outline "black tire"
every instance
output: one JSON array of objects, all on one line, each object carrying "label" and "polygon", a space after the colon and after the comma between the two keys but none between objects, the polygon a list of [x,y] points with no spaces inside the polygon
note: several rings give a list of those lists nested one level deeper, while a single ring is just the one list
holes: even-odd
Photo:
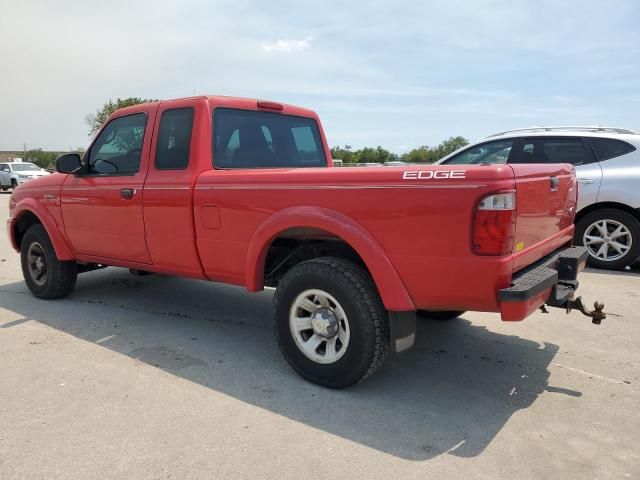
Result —
[{"label": "black tire", "polygon": [[[274,298],[275,333],[278,345],[285,359],[299,375],[312,382],[326,387],[338,389],[348,387],[361,381],[371,375],[381,366],[389,351],[390,338],[388,314],[383,305],[372,278],[363,268],[347,260],[331,257],[322,257],[300,263],[287,272],[278,285]],[[319,363],[311,359],[299,348],[289,325],[289,317],[295,301],[303,292],[313,289],[320,290],[329,294],[338,302],[347,317],[350,336],[345,353],[336,362],[327,364]]]},{"label": "black tire", "polygon": [[3,187],[5,186],[1,187],[1,190],[4,191],[8,191],[10,187],[6,186],[8,187]]},{"label": "black tire", "polygon": [[451,320],[457,318],[465,313],[465,311],[438,311],[418,310],[417,315],[422,318],[431,320],[446,321]]},{"label": "black tire", "polygon": [[[77,277],[77,266],[75,261],[61,261],[57,259],[55,251],[47,234],[42,225],[38,224],[30,227],[25,233],[21,243],[21,262],[24,279],[29,289],[35,297],[46,299],[53,299],[65,297],[73,290]],[[37,276],[35,263],[29,260],[35,256],[39,258],[44,266],[44,276]],[[33,252],[31,258],[29,252]],[[34,266],[30,267],[31,262]]]},{"label": "black tire", "polygon": [[587,229],[596,222],[604,220],[609,220],[624,225],[629,232],[631,239],[631,247],[622,257],[612,260],[607,260],[596,258],[591,250],[587,262],[591,267],[616,270],[623,269],[634,262],[640,255],[640,222],[633,216],[628,213],[621,210],[609,208],[604,208],[590,213],[581,218],[576,224],[574,239],[575,245],[584,245],[584,236]]},{"label": "black tire", "polygon": [[15,190],[18,186],[18,184],[16,180],[15,179],[11,179],[11,186],[12,190]]}]

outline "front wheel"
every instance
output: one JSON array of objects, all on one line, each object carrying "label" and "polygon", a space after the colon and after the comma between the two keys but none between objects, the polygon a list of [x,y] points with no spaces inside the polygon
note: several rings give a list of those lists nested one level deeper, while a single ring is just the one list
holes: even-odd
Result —
[{"label": "front wheel", "polygon": [[77,277],[77,264],[73,261],[59,261],[48,235],[42,225],[37,224],[30,227],[25,233],[21,243],[21,263],[24,279],[29,289],[35,297],[46,299],[54,299],[67,296],[74,288]]},{"label": "front wheel", "polygon": [[577,222],[575,233],[575,243],[586,247],[589,253],[588,264],[593,267],[618,270],[632,264],[640,254],[640,222],[633,216],[626,212],[615,209],[600,209],[586,215]]},{"label": "front wheel", "polygon": [[16,180],[15,179],[11,179],[11,186],[12,190],[14,190],[15,191],[18,186],[18,184]]},{"label": "front wheel", "polygon": [[297,373],[313,383],[332,388],[345,388],[363,380],[379,368],[388,354],[390,341],[388,313],[384,308],[373,280],[363,268],[347,260],[330,257],[321,257],[304,262],[290,269],[279,283],[274,298],[275,330],[277,342],[284,357]]}]

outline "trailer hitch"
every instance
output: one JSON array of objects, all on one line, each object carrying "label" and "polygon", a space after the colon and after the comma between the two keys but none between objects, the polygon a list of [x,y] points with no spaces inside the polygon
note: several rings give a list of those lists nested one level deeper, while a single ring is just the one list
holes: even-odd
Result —
[{"label": "trailer hitch", "polygon": [[604,303],[600,301],[594,301],[594,310],[587,310],[585,306],[582,301],[582,299],[579,295],[577,298],[569,300],[566,305],[566,310],[567,314],[571,312],[574,309],[579,311],[586,316],[591,318],[593,324],[600,325],[602,320],[606,319],[606,313],[603,312],[604,307]]},{"label": "trailer hitch", "polygon": [[[606,320],[606,314],[603,310],[605,306],[603,302],[599,301],[594,302],[594,311],[587,310],[580,296],[576,298],[571,298],[563,305],[550,305],[548,306],[563,307],[566,309],[566,313],[569,314],[573,309],[580,311],[582,314],[591,318],[593,324],[600,325],[605,318]],[[544,313],[549,313],[544,303],[539,309]]]}]

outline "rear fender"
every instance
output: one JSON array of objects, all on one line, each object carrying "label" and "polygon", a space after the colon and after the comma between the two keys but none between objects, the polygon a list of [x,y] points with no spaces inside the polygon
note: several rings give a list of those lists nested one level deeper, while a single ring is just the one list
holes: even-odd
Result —
[{"label": "rear fender", "polygon": [[62,227],[42,204],[32,198],[27,198],[19,202],[14,209],[12,218],[10,219],[8,228],[11,241],[13,248],[17,251],[21,250],[16,238],[16,224],[23,215],[28,212],[36,216],[45,229],[51,241],[57,256],[58,260],[74,260],[75,256],[71,248],[69,243],[62,232]]},{"label": "rear fender", "polygon": [[250,242],[248,250],[246,270],[247,274],[246,283],[248,291],[258,291],[263,289],[265,261],[268,250],[273,241],[283,232],[289,229],[304,227],[321,229],[339,237],[353,248],[363,260],[371,274],[386,308],[391,311],[415,311],[415,306],[398,274],[383,249],[371,234],[349,217],[332,210],[319,207],[303,206],[287,208],[275,214],[268,219],[257,229]]}]

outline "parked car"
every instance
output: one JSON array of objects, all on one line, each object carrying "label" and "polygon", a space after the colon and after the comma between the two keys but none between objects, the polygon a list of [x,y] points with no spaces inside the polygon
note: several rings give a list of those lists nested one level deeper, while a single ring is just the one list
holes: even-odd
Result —
[{"label": "parked car", "polygon": [[559,127],[534,127],[501,132],[457,151],[440,160],[438,165],[502,164],[555,163],[569,163],[575,166],[579,185],[579,193],[576,219],[575,244],[586,246],[590,254],[588,263],[596,268],[621,269],[633,263],[640,255],[640,135],[627,129],[598,126],[563,126]]},{"label": "parked car", "polygon": [[34,164],[27,162],[9,162],[5,163],[0,163],[0,187],[4,192],[10,188],[15,189],[20,185],[30,180],[43,176],[49,175],[50,173]]},{"label": "parked car", "polygon": [[73,290],[78,273],[107,266],[125,267],[138,272],[156,272],[244,286],[251,292],[275,286],[273,305],[277,340],[285,359],[304,378],[327,387],[342,388],[360,381],[378,370],[389,351],[403,352],[414,344],[417,309],[442,318],[453,318],[465,310],[499,312],[504,321],[520,321],[545,304],[571,308],[578,273],[586,262],[586,249],[571,247],[577,194],[574,168],[570,165],[419,166],[357,169],[332,168],[330,151],[316,113],[309,110],[273,102],[213,96],[140,104],[114,112],[84,155],[66,154],[57,159],[58,174],[31,181],[11,194],[8,230],[13,247],[20,252],[24,281],[36,297],[48,299],[64,297]]}]

